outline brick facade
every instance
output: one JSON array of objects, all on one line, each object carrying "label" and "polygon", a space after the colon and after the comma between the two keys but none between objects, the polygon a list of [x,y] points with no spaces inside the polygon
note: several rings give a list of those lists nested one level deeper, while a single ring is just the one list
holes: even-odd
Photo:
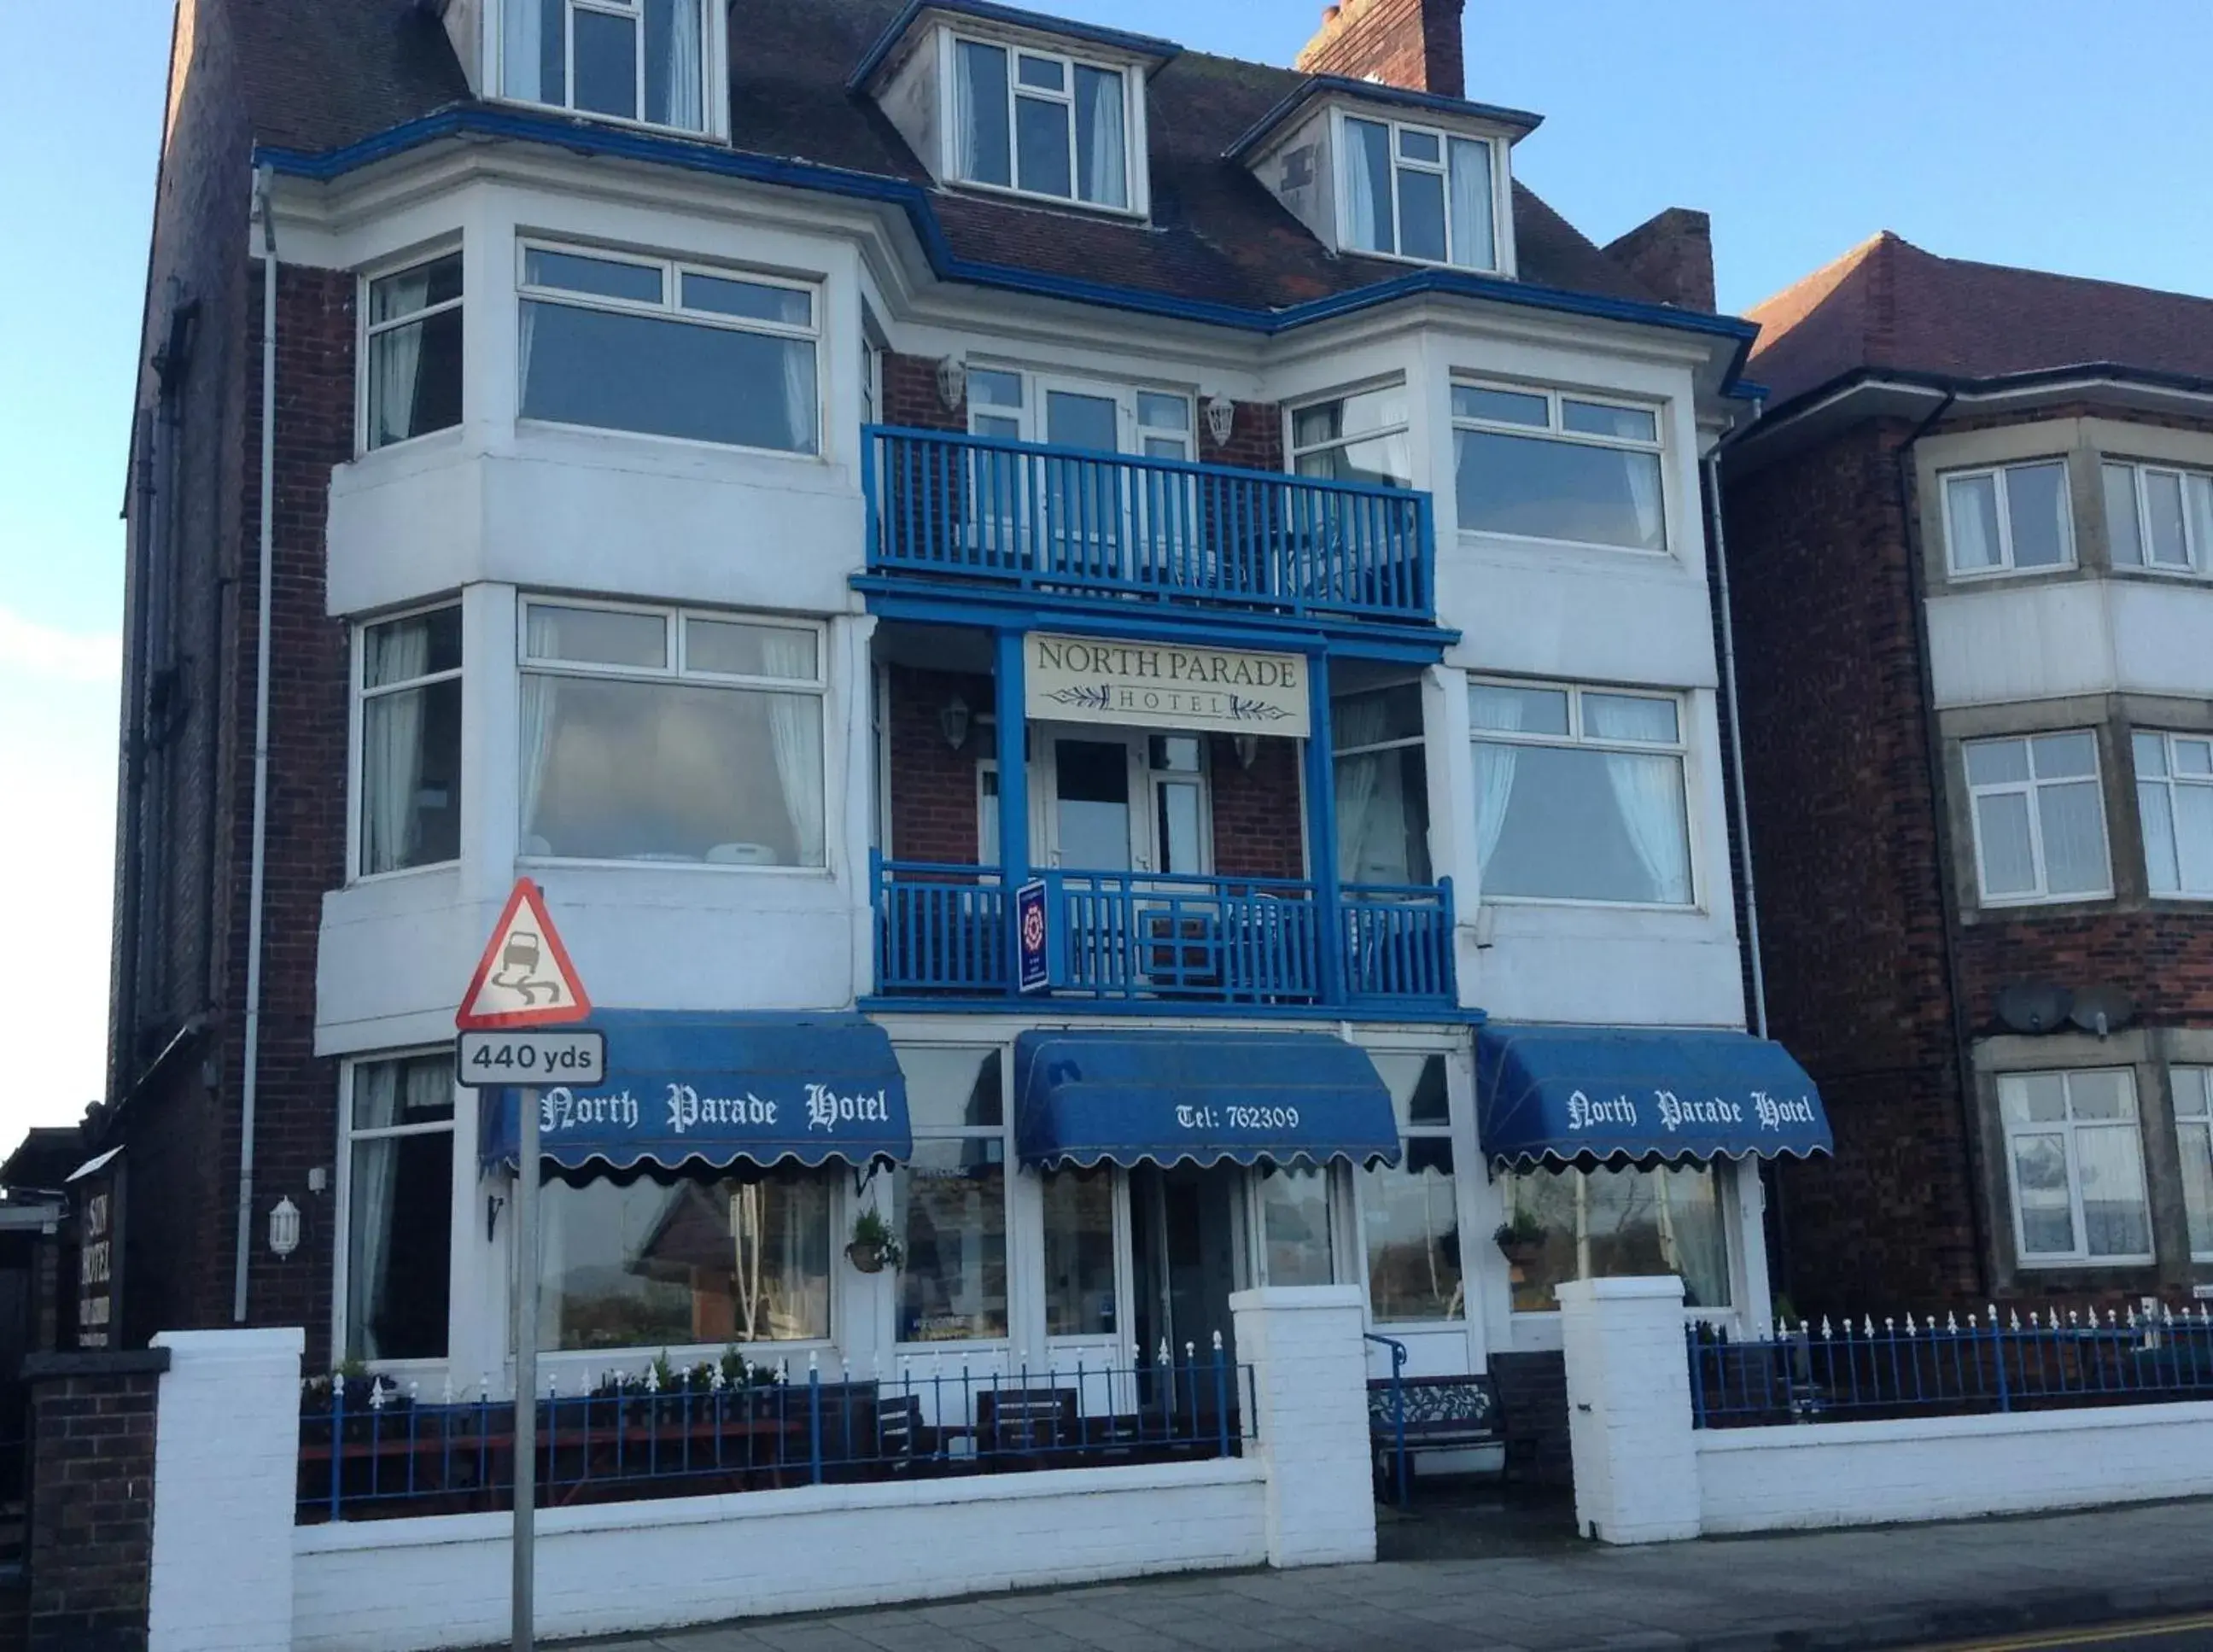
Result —
[{"label": "brick facade", "polygon": [[169,1363],[165,1350],[122,1354],[34,1356],[24,1366],[32,1394],[25,1639],[29,1652],[143,1652],[148,1644],[149,1582],[151,1565],[155,1417],[160,1374]]},{"label": "brick facade", "polygon": [[966,427],[965,407],[948,410],[940,393],[936,359],[887,351],[880,355],[881,419],[887,424],[915,429],[962,432]]},{"label": "brick facade", "polygon": [[1356,80],[1375,79],[1393,86],[1458,98],[1466,95],[1461,25],[1464,0],[1344,0],[1325,9],[1323,27],[1295,59],[1295,67],[1302,72],[1332,75]]}]

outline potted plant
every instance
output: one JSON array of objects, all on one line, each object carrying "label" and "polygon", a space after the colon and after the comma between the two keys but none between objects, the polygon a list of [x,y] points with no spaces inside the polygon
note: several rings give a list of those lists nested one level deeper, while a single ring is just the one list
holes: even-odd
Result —
[{"label": "potted plant", "polygon": [[1523,1282],[1526,1270],[1538,1260],[1547,1241],[1547,1231],[1531,1211],[1517,1210],[1495,1230],[1494,1240],[1509,1264],[1510,1277],[1516,1283]]},{"label": "potted plant", "polygon": [[871,1275],[881,1271],[887,1265],[896,1268],[904,1261],[903,1248],[887,1220],[874,1206],[863,1209],[854,1220],[845,1255],[857,1271]]}]

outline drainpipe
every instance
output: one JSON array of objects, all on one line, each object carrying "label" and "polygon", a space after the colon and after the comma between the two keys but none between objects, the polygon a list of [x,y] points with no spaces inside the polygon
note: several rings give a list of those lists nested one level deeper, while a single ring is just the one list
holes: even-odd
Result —
[{"label": "drainpipe", "polygon": [[253,203],[262,230],[263,296],[259,502],[253,814],[250,857],[248,927],[241,1108],[241,1149],[234,1289],[234,1321],[241,1324],[247,1320],[248,1269],[253,1225],[254,1153],[262,984],[264,896],[266,847],[273,557],[277,254],[273,229],[272,170],[263,165],[254,172]]}]

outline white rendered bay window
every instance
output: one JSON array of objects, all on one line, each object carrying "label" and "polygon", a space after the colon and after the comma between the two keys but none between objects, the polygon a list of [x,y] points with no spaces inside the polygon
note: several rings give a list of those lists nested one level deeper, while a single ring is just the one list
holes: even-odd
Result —
[{"label": "white rendered bay window", "polygon": [[2003,1075],[1997,1083],[2019,1256],[2024,1264],[2151,1262],[2153,1247],[2133,1078],[2128,1069]]},{"label": "white rendered bay window", "polygon": [[460,856],[461,808],[462,629],[460,607],[450,605],[360,627],[356,650],[356,808],[353,854],[355,875],[363,877],[454,862]]},{"label": "white rendered bay window", "polygon": [[2137,787],[2149,892],[2155,895],[2213,898],[2213,735],[2138,731],[2132,735]]},{"label": "white rendered bay window", "polygon": [[370,450],[459,424],[462,417],[463,257],[457,250],[424,263],[368,280],[364,308],[364,446]]},{"label": "white rendered bay window", "polygon": [[1498,267],[1496,223],[1496,151],[1492,142],[1412,125],[1347,116],[1339,117],[1343,157],[1339,168],[1342,245],[1346,248],[1479,271]]},{"label": "white rendered bay window", "polygon": [[2102,481],[2114,565],[2144,568],[2164,572],[2213,574],[2213,475],[2161,466],[2111,461],[2102,465]]},{"label": "white rendered bay window", "polygon": [[528,419],[805,455],[820,452],[818,293],[811,285],[687,263],[525,244],[521,249],[520,412]]},{"label": "white rendered bay window", "polygon": [[[892,1220],[904,1252],[897,1279],[896,1338],[902,1343],[993,1340],[1009,1334],[1008,1196],[1002,1055],[998,1049],[907,1045],[899,1049],[899,1061],[906,1078],[915,1142],[912,1157],[892,1173]],[[1085,1328],[1080,1321],[1062,1326],[1066,1332]]]},{"label": "white rendered bay window", "polygon": [[1972,804],[1979,887],[1985,905],[2021,904],[2108,896],[2112,893],[2096,737],[2084,730],[1966,742],[1963,754]]},{"label": "white rendered bay window", "polygon": [[501,35],[503,94],[509,99],[691,131],[704,130],[709,67],[705,29],[709,18],[703,0],[504,0]]},{"label": "white rendered bay window", "polygon": [[953,148],[954,177],[960,182],[1114,209],[1131,207],[1133,162],[1129,82],[1123,71],[1048,52],[968,39],[954,41]]},{"label": "white rendered bay window", "polygon": [[1457,511],[1460,529],[1658,552],[1667,551],[1661,430],[1656,409],[1521,387],[1456,383],[1452,387]]},{"label": "white rendered bay window", "polygon": [[350,1063],[344,1070],[340,1118],[344,1260],[343,1345],[346,1359],[381,1360],[443,1357],[447,1351],[452,1226],[454,1091],[452,1055],[442,1052]]},{"label": "white rendered bay window", "polygon": [[2182,1172],[2186,1222],[2192,1255],[2198,1262],[2213,1261],[2213,1067],[2178,1065],[2170,1070]]},{"label": "white rendered bay window", "polygon": [[2061,459],[1946,474],[1942,483],[1949,568],[1954,576],[1986,575],[2066,567],[2075,561],[2066,464]]},{"label": "white rendered bay window", "polygon": [[825,654],[820,627],[739,614],[528,600],[523,606],[518,751],[522,852],[527,857],[818,869],[825,864]]},{"label": "white rendered bay window", "polygon": [[1412,477],[1409,399],[1403,381],[1338,394],[1295,407],[1289,415],[1289,433],[1292,471],[1298,475],[1375,486],[1411,488]]}]

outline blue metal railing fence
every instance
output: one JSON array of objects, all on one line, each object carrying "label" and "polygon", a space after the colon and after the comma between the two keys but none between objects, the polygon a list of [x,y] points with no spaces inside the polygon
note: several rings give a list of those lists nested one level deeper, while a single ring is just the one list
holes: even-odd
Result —
[{"label": "blue metal railing fence", "polygon": [[[1043,871],[1055,990],[1102,999],[1158,998],[1233,1003],[1322,1003],[1324,947],[1335,946],[1343,960],[1346,1002],[1364,1006],[1456,1003],[1452,886],[1344,886],[1333,912],[1313,882],[1250,877],[1177,875],[1055,869]],[[1003,881],[997,869],[877,858],[876,989],[881,994],[1012,993],[1014,950]]]},{"label": "blue metal railing fence", "polygon": [[1393,1481],[1396,1503],[1402,1509],[1408,1506],[1411,1497],[1411,1479],[1406,1439],[1405,1398],[1404,1372],[1410,1356],[1406,1344],[1398,1339],[1372,1332],[1363,1333],[1364,1340],[1383,1345],[1389,1352],[1392,1368],[1389,1380],[1393,1438]]},{"label": "blue metal railing fence", "polygon": [[866,425],[863,481],[869,494],[870,571],[961,575],[1025,588],[1161,600],[1209,599],[1298,615],[1334,614],[1428,623],[1434,615],[1434,528],[1430,497],[1415,491],[944,432]]},{"label": "blue metal railing fence", "polygon": [[1716,1428],[1927,1415],[1966,1414],[2213,1398],[2213,1316],[2202,1306],[2197,1311],[2094,1312],[1998,1313],[1905,1320],[1822,1321],[1754,1339],[1734,1340],[1712,1326],[1693,1325],[1686,1333],[1693,1426]]},{"label": "blue metal railing fence", "polygon": [[[1046,1369],[946,1370],[939,1361],[883,1381],[809,1371],[775,1381],[720,1381],[721,1365],[657,1379],[605,1379],[574,1394],[552,1389],[537,1401],[537,1482],[541,1505],[703,1495],[771,1487],[1237,1456],[1254,1431],[1251,1368],[1187,1344],[1179,1361],[1164,1346],[1158,1359]],[[303,1385],[296,1518],[301,1523],[511,1509],[515,1402],[487,1393],[426,1402],[387,1378],[320,1379]]]}]

